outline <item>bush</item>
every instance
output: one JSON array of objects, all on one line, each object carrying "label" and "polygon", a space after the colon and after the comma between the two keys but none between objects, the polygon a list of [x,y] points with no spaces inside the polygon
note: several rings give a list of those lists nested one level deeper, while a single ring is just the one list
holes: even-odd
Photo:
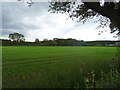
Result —
[{"label": "bush", "polygon": [[87,88],[120,88],[120,74],[116,68],[112,67],[109,72],[109,73],[106,74],[105,72],[101,71],[100,75],[100,79],[98,80],[95,79],[95,75],[96,75],[94,71],[91,71],[90,76],[92,77],[85,77],[86,87]]},{"label": "bush", "polygon": [[96,82],[96,87],[99,88],[120,88],[120,74],[119,74],[117,69],[113,67],[114,68],[111,68],[110,72],[106,74],[102,72],[101,71],[101,76],[100,80]]}]

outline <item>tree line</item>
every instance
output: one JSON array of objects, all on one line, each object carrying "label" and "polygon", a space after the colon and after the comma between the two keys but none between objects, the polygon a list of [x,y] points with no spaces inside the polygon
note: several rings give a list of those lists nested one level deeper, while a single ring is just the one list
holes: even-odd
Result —
[{"label": "tree line", "polygon": [[84,46],[88,45],[84,42],[82,41],[84,40],[78,40],[70,38],[66,39],[63,39],[55,38],[52,40],[45,39],[42,41],[40,41],[37,37],[34,42],[26,42],[25,40],[25,36],[23,34],[17,33],[10,33],[9,36],[9,40],[6,40],[2,39],[2,45],[5,46],[23,46],[21,45],[25,46],[23,45],[28,46]]},{"label": "tree line", "polygon": [[120,46],[120,41],[88,41],[78,40],[70,38],[66,39],[55,38],[52,40],[48,40],[46,39],[42,41],[27,42],[23,41],[25,42],[22,41],[22,42],[13,41],[5,39],[0,39],[0,42],[2,42],[2,46],[118,46],[118,43]]},{"label": "tree line", "polygon": [[9,40],[5,39],[0,39],[0,42],[2,42],[2,46],[118,46],[119,43],[120,45],[120,41],[90,41],[86,42],[82,40],[78,40],[70,38],[67,39],[55,38],[52,40],[45,39],[42,41],[40,41],[37,37],[34,42],[26,42],[25,40],[25,36],[22,34],[16,33],[12,33],[10,34],[9,35]]},{"label": "tree line", "polygon": [[0,39],[2,42],[2,46],[87,46],[87,42],[86,44],[85,42],[81,40],[82,41],[70,38],[68,39],[63,39],[55,38],[52,40],[44,39],[43,41],[39,41],[37,38],[34,42],[30,42],[20,41],[22,42],[8,40],[4,39]]}]

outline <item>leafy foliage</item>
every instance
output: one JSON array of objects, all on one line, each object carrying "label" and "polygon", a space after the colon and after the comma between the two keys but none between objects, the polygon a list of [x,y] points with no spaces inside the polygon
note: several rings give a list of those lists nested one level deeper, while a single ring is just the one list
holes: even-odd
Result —
[{"label": "leafy foliage", "polygon": [[17,33],[13,33],[9,34],[9,36],[10,40],[17,41],[18,42],[25,41],[24,35]]},{"label": "leafy foliage", "polygon": [[[50,1],[50,6],[48,7],[50,7],[49,11],[53,13],[68,13],[70,18],[75,19],[77,19],[77,21],[82,21],[83,23],[92,18],[97,17],[98,19],[99,22],[100,20],[100,26],[98,27],[105,27],[106,25],[110,25],[109,26],[111,29],[111,33],[116,32],[114,31],[120,31],[120,12],[119,14],[120,10],[120,2],[115,3],[113,2],[105,2],[103,6],[101,6],[99,2],[81,2],[77,1],[71,2],[56,2],[52,1],[51,3]],[[118,33],[119,36],[119,32]]]},{"label": "leafy foliage", "polygon": [[110,69],[109,73],[105,74],[106,73],[101,72],[101,76],[100,80],[96,82],[96,87],[101,88],[120,88],[119,84],[120,86],[120,76],[118,70],[113,67],[113,68]]},{"label": "leafy foliage", "polygon": [[38,42],[40,42],[38,38],[36,38],[35,40],[36,44]]}]

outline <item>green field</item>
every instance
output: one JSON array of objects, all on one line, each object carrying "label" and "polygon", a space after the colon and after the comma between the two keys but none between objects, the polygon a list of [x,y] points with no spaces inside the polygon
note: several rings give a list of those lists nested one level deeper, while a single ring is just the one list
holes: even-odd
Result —
[{"label": "green field", "polygon": [[73,87],[71,88],[81,87],[85,87],[84,77],[84,73],[82,73],[81,69],[83,66],[81,65],[84,65],[85,68],[89,70],[94,70],[96,74],[96,79],[99,79],[99,73],[103,70],[107,72],[109,68],[109,64],[112,63],[112,58],[115,57],[116,49],[116,47],[70,47],[53,47],[31,46],[5,46],[7,47],[2,47],[2,62],[3,66],[2,71],[3,78],[2,76],[3,88],[22,88],[26,87],[31,88],[57,88],[57,87],[62,88],[66,88]]}]

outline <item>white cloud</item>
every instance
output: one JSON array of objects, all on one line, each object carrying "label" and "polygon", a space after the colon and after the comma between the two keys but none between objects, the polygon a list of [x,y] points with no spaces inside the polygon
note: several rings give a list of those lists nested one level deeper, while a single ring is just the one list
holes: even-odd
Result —
[{"label": "white cloud", "polygon": [[[4,9],[3,13],[4,17],[3,22],[5,25],[6,27],[6,21],[8,26],[7,28],[3,28],[5,29],[3,33],[3,38],[7,38],[6,37],[8,33],[7,32],[11,33],[16,32],[17,32],[21,33],[25,35],[26,41],[34,41],[36,37],[37,38],[40,38],[38,39],[43,40],[45,38],[49,39],[58,38],[73,38],[75,39],[88,41],[91,40],[117,40],[117,37],[116,39],[109,33],[110,31],[108,27],[107,27],[103,29],[95,29],[98,25],[98,23],[93,23],[93,21],[90,21],[84,24],[82,24],[79,22],[74,21],[70,19],[66,20],[68,17],[68,15],[62,14],[49,13],[47,10],[48,10],[47,2],[46,4],[43,8],[43,4],[41,4],[39,3],[34,5],[33,7],[29,8],[29,9],[24,6],[23,8],[21,4],[20,3],[20,7],[18,3],[17,2],[17,6],[14,2],[14,4],[10,5],[12,4],[3,5],[3,6],[7,6],[7,8],[5,7],[3,7]],[[98,31],[100,30],[106,30],[108,31],[100,35],[98,35]],[[11,9],[15,8],[15,11]],[[9,5],[9,10],[8,8]],[[42,6],[42,10],[41,8]],[[8,14],[9,12],[9,16]],[[11,24],[12,22],[12,26]]]},{"label": "white cloud", "polygon": [[[50,14],[48,15],[46,14],[38,17],[37,17],[30,19],[32,18],[26,19],[29,20],[25,22],[27,22],[28,25],[28,23],[32,24],[33,23],[35,25],[40,26],[40,29],[30,30],[29,30],[27,35],[29,35],[26,37],[31,37],[31,40],[34,41],[35,38],[40,38],[38,39],[43,40],[45,38],[51,39],[56,38],[73,38],[75,39],[88,41],[95,40],[118,40],[113,38],[113,35],[110,35],[110,29],[107,27],[102,30],[107,30],[107,32],[102,33],[104,34],[98,35],[99,31],[98,33],[99,30],[102,31],[99,29],[96,29],[96,28],[98,24],[96,23],[91,23],[89,22],[85,24],[81,24],[74,21],[70,19],[68,20],[66,20],[67,16],[62,14]],[[30,22],[33,21],[35,22]],[[48,18],[49,17],[51,18]],[[33,38],[34,36],[34,39]]]}]

